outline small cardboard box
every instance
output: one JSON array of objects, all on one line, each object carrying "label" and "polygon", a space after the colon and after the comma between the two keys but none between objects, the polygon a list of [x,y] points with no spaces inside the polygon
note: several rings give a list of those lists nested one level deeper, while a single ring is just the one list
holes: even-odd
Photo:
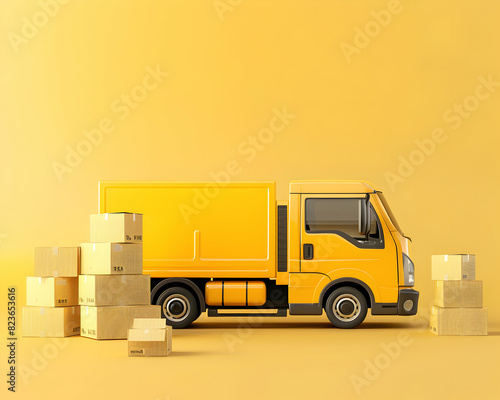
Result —
[{"label": "small cardboard box", "polygon": [[80,247],[35,247],[35,277],[77,277],[80,272]]},{"label": "small cardboard box", "polygon": [[475,280],[475,255],[471,254],[456,254],[452,255],[432,255],[432,280]]},{"label": "small cardboard box", "polygon": [[78,277],[72,277],[65,278],[57,277],[27,277],[27,296],[26,305],[31,306],[57,307],[70,306],[74,306],[78,305]]},{"label": "small cardboard box", "polygon": [[81,274],[85,275],[112,274],[122,274],[126,275],[137,274],[142,274],[142,244],[99,243],[83,243],[81,246]]},{"label": "small cardboard box", "polygon": [[23,308],[22,329],[24,337],[63,337],[79,335],[80,331],[80,306],[66,307],[36,307],[28,306]]},{"label": "small cardboard box", "polygon": [[172,350],[172,326],[167,326],[162,329],[128,329],[128,355],[132,357],[165,356],[168,356]]},{"label": "small cardboard box", "polygon": [[431,332],[440,335],[457,335],[462,336],[487,335],[487,309],[483,308],[444,308],[433,306],[432,308],[430,322],[430,328]]},{"label": "small cardboard box", "polygon": [[108,243],[112,242],[119,243],[142,243],[142,214],[122,213],[106,213],[104,214],[92,214],[90,217],[90,242],[95,243]]},{"label": "small cardboard box", "polygon": [[150,304],[150,275],[79,275],[79,304],[91,306],[113,306],[118,305],[122,306],[133,305],[146,305]]},{"label": "small cardboard box", "polygon": [[157,305],[138,305],[136,306],[107,306],[101,307],[81,306],[81,336],[96,339],[127,339],[127,331],[132,328],[134,319],[137,318],[160,318],[161,314],[161,307]]},{"label": "small cardboard box", "polygon": [[441,307],[477,307],[481,308],[483,305],[482,299],[483,295],[483,286],[482,281],[476,280],[462,280],[460,281],[435,281],[435,288],[434,305]]}]

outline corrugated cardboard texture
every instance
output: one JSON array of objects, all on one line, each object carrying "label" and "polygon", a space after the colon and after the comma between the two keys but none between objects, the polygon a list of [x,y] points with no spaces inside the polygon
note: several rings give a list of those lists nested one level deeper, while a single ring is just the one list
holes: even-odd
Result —
[{"label": "corrugated cardboard texture", "polygon": [[78,278],[76,277],[61,278],[49,277],[27,277],[27,298],[26,305],[31,306],[57,307],[78,305]]},{"label": "corrugated cardboard texture", "polygon": [[483,295],[483,286],[482,281],[476,280],[463,280],[459,281],[435,281],[435,288],[434,305],[441,307],[482,307],[483,303],[482,299]]},{"label": "corrugated cardboard texture", "polygon": [[142,274],[142,261],[143,251],[142,244],[97,243],[83,243],[81,246],[81,274],[97,275],[98,274],[121,274],[125,275],[138,274]]},{"label": "corrugated cardboard texture", "polygon": [[160,318],[161,312],[160,306],[154,305],[143,305],[139,306],[109,306],[101,307],[81,306],[81,336],[97,339],[127,339],[127,330],[131,328],[133,324],[134,318]]},{"label": "corrugated cardboard texture", "polygon": [[146,305],[150,304],[150,275],[79,275],[79,304],[93,306],[109,306]]},{"label": "corrugated cardboard texture", "polygon": [[35,277],[77,277],[80,272],[80,247],[37,247],[35,250]]},{"label": "corrugated cardboard texture", "polygon": [[471,254],[457,254],[453,255],[432,255],[431,278],[433,280],[475,280],[475,255]]},{"label": "corrugated cardboard texture", "polygon": [[166,319],[160,318],[135,318],[133,324],[133,328],[136,329],[165,329],[167,325],[166,324]]},{"label": "corrugated cardboard texture", "polygon": [[438,335],[457,335],[462,336],[487,335],[487,309],[483,308],[442,308],[433,306],[431,313],[430,324],[430,331]]},{"label": "corrugated cardboard texture", "polygon": [[107,214],[92,214],[90,217],[90,242],[95,243],[103,242],[130,243],[142,243],[142,214],[118,213],[111,213]]},{"label": "corrugated cardboard texture", "polygon": [[68,307],[34,307],[28,306],[23,308],[23,324],[22,326],[23,336],[30,337],[62,337],[78,335],[80,332],[80,306]]},{"label": "corrugated cardboard texture", "polygon": [[128,355],[133,357],[150,356],[168,356],[172,350],[172,326],[168,326],[164,329],[129,329],[128,334]]}]

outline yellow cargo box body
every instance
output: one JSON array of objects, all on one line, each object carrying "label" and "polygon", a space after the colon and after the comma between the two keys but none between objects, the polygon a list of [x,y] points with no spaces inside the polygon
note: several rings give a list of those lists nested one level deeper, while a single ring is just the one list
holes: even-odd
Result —
[{"label": "yellow cargo box body", "polygon": [[274,182],[227,183],[121,182],[99,182],[99,213],[130,212],[143,214],[143,235],[144,239],[143,256],[143,271],[152,277],[217,278],[233,277],[238,278],[276,278],[276,203]]}]

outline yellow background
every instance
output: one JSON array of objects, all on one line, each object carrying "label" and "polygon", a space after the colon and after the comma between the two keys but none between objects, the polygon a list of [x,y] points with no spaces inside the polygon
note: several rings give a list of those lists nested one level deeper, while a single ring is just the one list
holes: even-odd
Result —
[{"label": "yellow background", "polygon": [[[383,351],[380,344],[394,342],[401,331],[408,333],[412,341],[370,385],[363,387],[360,397],[379,398],[406,394],[410,398],[444,395],[491,398],[497,393],[498,358],[500,321],[498,245],[500,174],[498,158],[500,87],[493,87],[487,100],[472,100],[481,77],[500,82],[499,23],[500,3],[492,1],[401,1],[397,7],[386,1],[293,0],[149,1],[69,1],[44,21],[39,1],[0,1],[0,189],[0,254],[2,287],[17,286],[19,312],[25,298],[25,277],[33,273],[33,247],[40,245],[73,245],[89,240],[89,214],[97,211],[97,180],[157,180],[204,181],[236,161],[239,167],[231,180],[277,180],[277,199],[286,199],[290,179],[366,179],[384,191],[404,231],[412,237],[417,289],[421,292],[420,316],[412,318],[368,318],[363,327],[354,331],[331,330],[325,316],[280,319],[257,326],[230,352],[226,335],[240,335],[246,321],[201,319],[192,330],[174,333],[174,356],[166,359],[126,359],[124,341],[100,342],[72,337],[26,385],[19,377],[17,398],[99,398],[119,394],[121,398],[172,399],[211,397],[312,398],[357,397],[350,375],[362,375],[366,359],[372,360]],[[424,330],[433,296],[430,275],[431,254],[476,253],[476,278],[484,281],[484,305],[489,308],[490,336],[481,338],[437,338]],[[103,118],[110,118],[115,128],[59,181],[52,163],[65,163],[68,145],[74,150],[85,137],[81,131],[97,128]],[[158,67],[169,74],[122,120],[111,105],[142,83],[148,68]],[[249,161],[241,148],[271,122],[274,110],[285,108],[296,117]],[[406,176],[391,186],[386,173],[397,174],[400,163],[419,148],[414,141],[428,139],[439,127],[447,137]],[[51,339],[22,339],[18,345],[19,363],[30,368],[37,353],[51,348]],[[342,51],[343,42],[353,46],[357,30],[372,29],[372,34],[349,60]],[[26,22],[25,18],[43,25],[25,43],[11,44]],[[475,107],[468,116],[452,122],[443,115],[466,100]],[[399,11],[378,31],[373,13],[391,7]],[[5,336],[6,295],[1,295],[1,333]],[[2,374],[7,365],[2,342]],[[213,4],[227,7],[218,14]]]}]

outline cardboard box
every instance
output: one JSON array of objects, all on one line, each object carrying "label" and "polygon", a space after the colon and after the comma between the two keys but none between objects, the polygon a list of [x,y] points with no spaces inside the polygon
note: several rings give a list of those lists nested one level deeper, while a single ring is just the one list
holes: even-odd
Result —
[{"label": "cardboard box", "polygon": [[80,272],[80,247],[35,247],[35,277],[77,277]]},{"label": "cardboard box", "polygon": [[431,313],[430,324],[430,328],[431,332],[440,335],[458,335],[462,336],[483,335],[487,335],[487,309],[483,308],[444,308],[433,306]]},{"label": "cardboard box", "polygon": [[157,305],[139,305],[137,306],[107,306],[101,307],[81,306],[81,336],[96,339],[127,339],[127,331],[132,328],[133,324],[134,318],[160,318],[161,314],[161,307]]},{"label": "cardboard box", "polygon": [[137,274],[142,274],[142,244],[97,243],[83,243],[81,246],[81,274],[85,275],[110,274],[122,274],[126,275]]},{"label": "cardboard box", "polygon": [[441,307],[482,307],[483,303],[482,299],[483,295],[483,286],[482,281],[476,280],[463,280],[459,281],[435,281],[435,288],[434,305]]},{"label": "cardboard box", "polygon": [[93,306],[113,306],[118,305],[122,306],[133,305],[150,305],[150,275],[79,275],[79,304]]},{"label": "cardboard box", "polygon": [[95,243],[109,243],[113,242],[118,243],[142,243],[142,214],[122,213],[106,213],[104,214],[92,214],[90,217],[90,242]]},{"label": "cardboard box", "polygon": [[432,280],[475,280],[475,255],[471,254],[456,254],[452,255],[432,255]]},{"label": "cardboard box", "polygon": [[78,305],[78,277],[72,277],[65,278],[59,277],[27,277],[27,296],[26,305],[31,306],[57,307],[66,306],[74,306]]},{"label": "cardboard box", "polygon": [[172,327],[167,325],[164,329],[128,329],[128,355],[134,357],[163,356],[168,356],[172,350]]},{"label": "cardboard box", "polygon": [[80,306],[66,307],[36,307],[28,306],[23,308],[22,326],[23,336],[28,337],[64,337],[78,335],[80,332]]}]

